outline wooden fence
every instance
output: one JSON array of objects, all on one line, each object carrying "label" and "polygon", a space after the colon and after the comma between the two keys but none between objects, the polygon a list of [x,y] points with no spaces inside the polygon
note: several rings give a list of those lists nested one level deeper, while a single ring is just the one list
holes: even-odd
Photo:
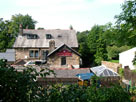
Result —
[{"label": "wooden fence", "polygon": [[114,84],[120,84],[121,79],[120,76],[114,76],[110,77],[106,77],[100,78],[101,85],[104,86],[110,86]]},{"label": "wooden fence", "polygon": [[66,85],[69,84],[73,84],[78,83],[78,79],[76,78],[45,78],[47,79],[42,78],[38,78],[38,83],[43,86],[45,86],[55,84],[61,83]]}]

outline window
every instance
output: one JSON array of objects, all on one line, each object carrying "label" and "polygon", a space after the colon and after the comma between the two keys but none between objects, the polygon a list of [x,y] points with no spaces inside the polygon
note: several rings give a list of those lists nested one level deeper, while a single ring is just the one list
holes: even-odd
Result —
[{"label": "window", "polygon": [[38,58],[39,56],[39,55],[38,51],[35,51],[35,57]]},{"label": "window", "polygon": [[66,57],[62,57],[61,60],[61,65],[66,65]]},{"label": "window", "polygon": [[46,39],[51,39],[52,38],[51,34],[46,34]]},{"label": "window", "polygon": [[34,51],[30,50],[32,51],[29,51],[29,55],[30,57],[34,57]]},{"label": "window", "polygon": [[35,34],[28,34],[27,37],[27,39],[37,39],[39,37]]},{"label": "window", "polygon": [[30,50],[29,52],[29,56],[32,58],[38,58],[39,56],[39,51],[35,50]]}]

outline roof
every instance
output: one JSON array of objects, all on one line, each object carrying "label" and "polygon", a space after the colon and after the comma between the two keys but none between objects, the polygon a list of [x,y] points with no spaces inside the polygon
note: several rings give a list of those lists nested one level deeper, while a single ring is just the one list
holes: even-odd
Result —
[{"label": "roof", "polygon": [[48,57],[53,54],[60,49],[65,46],[70,50],[79,56],[81,56],[78,52],[71,48],[65,44],[61,44],[61,45],[48,54]]},{"label": "roof", "polygon": [[[44,48],[49,47],[49,42],[50,40],[54,40],[55,42],[55,47],[57,47],[64,43],[71,47],[78,47],[78,44],[76,35],[76,31],[74,30],[62,30],[58,29],[46,30],[45,29],[41,30],[23,29],[23,35],[24,36],[20,35],[17,37],[15,42],[13,46],[15,48],[20,48],[18,47],[25,48],[31,48],[29,47],[36,48]],[[36,39],[27,39],[27,35],[29,35],[29,34],[33,35],[37,35],[39,37]],[[51,34],[52,38],[53,39],[46,39],[46,34]]]},{"label": "roof", "polygon": [[[90,72],[89,68],[82,68],[78,69],[57,69],[59,70],[55,69],[53,70],[56,74],[56,78],[77,78],[77,76],[75,75],[82,73],[90,73]],[[55,76],[52,74],[46,77],[50,78],[53,78]]]},{"label": "roof", "polygon": [[76,75],[79,79],[84,80],[90,80],[91,77],[95,75],[92,73],[81,73]]},{"label": "roof", "polygon": [[98,76],[105,77],[115,76],[119,76],[118,73],[117,73],[103,65],[99,66],[91,68],[90,69],[91,71]]},{"label": "roof", "polygon": [[8,59],[6,60],[13,62],[11,61],[15,61],[15,50],[13,49],[7,49],[5,53],[0,53],[0,59]]}]

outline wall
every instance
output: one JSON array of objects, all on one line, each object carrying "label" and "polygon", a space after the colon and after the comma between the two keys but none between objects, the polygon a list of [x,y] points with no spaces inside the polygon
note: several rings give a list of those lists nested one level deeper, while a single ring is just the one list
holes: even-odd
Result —
[{"label": "wall", "polygon": [[[79,67],[80,63],[80,57],[74,53],[72,53],[72,56],[70,56],[66,57],[66,65],[61,65],[61,56],[59,56],[55,54],[54,54],[48,58],[48,63],[51,68],[70,68],[75,65],[78,65]],[[71,67],[71,65],[72,65],[72,66]]]},{"label": "wall", "polygon": [[136,48],[134,48],[129,50],[128,50],[119,54],[119,63],[122,64],[122,68],[126,67],[124,66],[130,66],[128,67],[132,70],[136,68],[135,67],[133,64],[133,62],[132,62],[135,56],[135,54]]},{"label": "wall", "polygon": [[115,71],[116,72],[118,72],[118,68],[121,68],[122,67],[121,64],[117,63],[114,63],[106,61],[102,61],[101,64],[104,65],[109,68]]},{"label": "wall", "polygon": [[136,86],[136,72],[134,72],[131,70],[130,69],[127,65],[124,69],[124,77],[125,79],[130,81],[131,79],[132,83],[132,86]]},{"label": "wall", "polygon": [[[15,48],[15,57],[16,61],[20,59],[29,60],[35,60],[42,59],[42,50],[49,50],[47,49],[43,48],[45,49],[41,48],[43,49],[37,48],[34,49],[30,48],[23,48],[25,49],[21,48],[17,48],[16,50]],[[29,55],[29,50],[39,50],[39,57],[37,58],[30,58]]]}]

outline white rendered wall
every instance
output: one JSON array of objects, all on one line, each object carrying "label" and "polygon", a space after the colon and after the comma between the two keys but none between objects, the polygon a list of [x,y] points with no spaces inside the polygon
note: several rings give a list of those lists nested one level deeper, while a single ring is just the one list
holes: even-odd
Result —
[{"label": "white rendered wall", "polygon": [[125,66],[130,66],[128,67],[132,70],[136,68],[135,67],[133,64],[133,62],[132,62],[135,56],[136,48],[132,48],[134,49],[131,49],[122,53],[119,54],[119,63],[122,64],[123,69]]}]

